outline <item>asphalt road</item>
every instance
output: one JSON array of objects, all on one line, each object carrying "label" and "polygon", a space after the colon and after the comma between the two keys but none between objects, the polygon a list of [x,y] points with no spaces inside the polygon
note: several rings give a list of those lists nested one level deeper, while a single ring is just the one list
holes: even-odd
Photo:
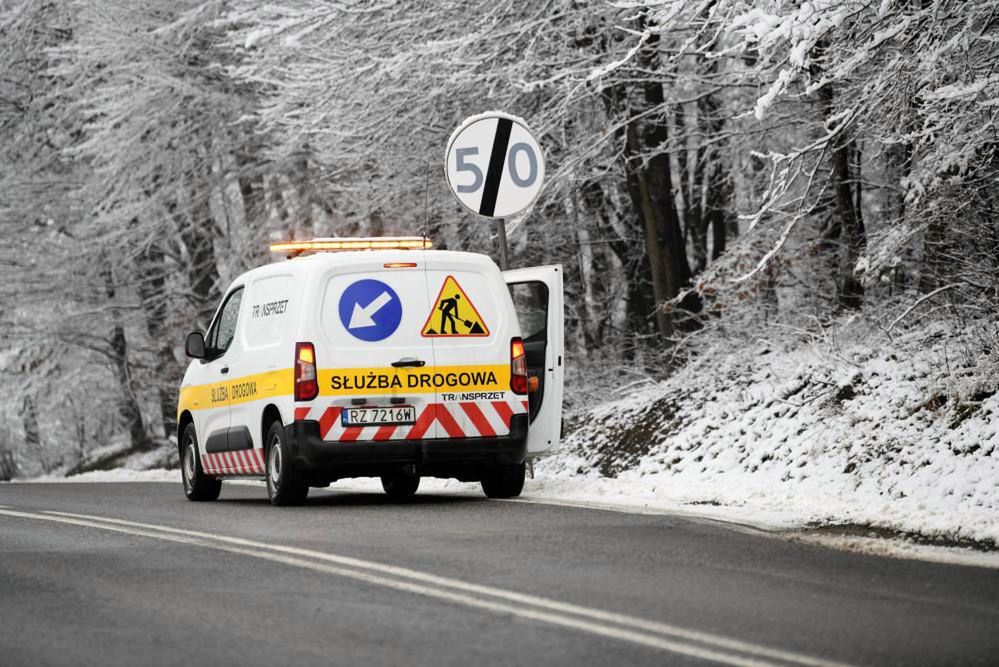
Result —
[{"label": "asphalt road", "polygon": [[999,571],[883,558],[832,550],[687,518],[627,514],[580,508],[488,500],[470,495],[419,495],[409,503],[392,503],[380,495],[314,490],[307,507],[282,509],[269,506],[263,488],[227,485],[219,502],[197,504],[186,501],[178,484],[0,484],[0,665],[478,665],[999,665]]}]

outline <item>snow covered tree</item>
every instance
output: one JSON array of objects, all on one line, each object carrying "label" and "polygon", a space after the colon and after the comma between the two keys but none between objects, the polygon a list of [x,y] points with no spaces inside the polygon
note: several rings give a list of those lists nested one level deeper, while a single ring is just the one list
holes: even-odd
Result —
[{"label": "snow covered tree", "polygon": [[[123,0],[0,0],[0,296],[0,373],[27,381],[4,384],[22,443],[39,468],[65,467],[88,452],[59,445],[55,433],[143,450],[172,434],[185,331],[206,326],[226,284],[242,270],[265,261],[267,240],[343,234],[430,234],[438,247],[495,252],[494,228],[465,212],[449,194],[440,170],[448,134],[467,116],[497,108],[524,117],[546,150],[547,184],[531,212],[507,223],[515,266],[559,262],[566,266],[568,339],[576,373],[605,373],[608,362],[637,377],[663,376],[697,355],[703,334],[722,329],[752,331],[772,321],[804,330],[826,327],[843,313],[893,320],[917,304],[945,305],[963,317],[995,316],[999,299],[999,196],[995,133],[999,81],[995,3],[988,0],[579,0],[374,3],[292,0],[278,5],[236,0],[130,3]],[[72,406],[54,423],[44,417],[63,404]]]}]

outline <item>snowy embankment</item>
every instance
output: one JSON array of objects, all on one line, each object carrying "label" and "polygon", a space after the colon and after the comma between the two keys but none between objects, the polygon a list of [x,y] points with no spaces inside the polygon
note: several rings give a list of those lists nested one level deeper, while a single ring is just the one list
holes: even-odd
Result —
[{"label": "snowy embankment", "polygon": [[697,508],[697,512],[776,527],[816,524],[851,524],[889,529],[952,542],[975,541],[994,548],[999,542],[999,364],[993,343],[994,325],[957,331],[939,325],[890,340],[856,322],[839,330],[839,339],[800,344],[800,340],[760,340],[735,351],[728,341],[668,379],[576,415],[575,423],[558,456],[540,463],[529,493],[580,501]]}]

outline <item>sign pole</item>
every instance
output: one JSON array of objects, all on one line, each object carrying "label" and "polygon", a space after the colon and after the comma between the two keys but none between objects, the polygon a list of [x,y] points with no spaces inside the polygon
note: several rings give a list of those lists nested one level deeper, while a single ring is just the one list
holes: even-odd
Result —
[{"label": "sign pole", "polygon": [[499,264],[502,271],[505,271],[509,269],[507,236],[506,235],[505,218],[496,218],[495,223],[499,246]]}]

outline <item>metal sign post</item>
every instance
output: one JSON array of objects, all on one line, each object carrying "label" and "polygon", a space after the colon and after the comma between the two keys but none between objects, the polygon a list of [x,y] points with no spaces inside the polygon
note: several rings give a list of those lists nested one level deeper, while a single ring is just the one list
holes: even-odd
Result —
[{"label": "metal sign post", "polygon": [[500,112],[489,112],[466,119],[450,137],[446,153],[445,172],[449,187],[462,206],[479,216],[494,219],[498,240],[500,269],[509,269],[509,253],[504,219],[519,215],[532,206],[542,188],[545,166],[541,147],[522,119]]},{"label": "metal sign post", "polygon": [[496,218],[495,223],[499,246],[499,261],[500,269],[504,271],[509,269],[508,247],[507,240],[505,222],[505,218]]}]

